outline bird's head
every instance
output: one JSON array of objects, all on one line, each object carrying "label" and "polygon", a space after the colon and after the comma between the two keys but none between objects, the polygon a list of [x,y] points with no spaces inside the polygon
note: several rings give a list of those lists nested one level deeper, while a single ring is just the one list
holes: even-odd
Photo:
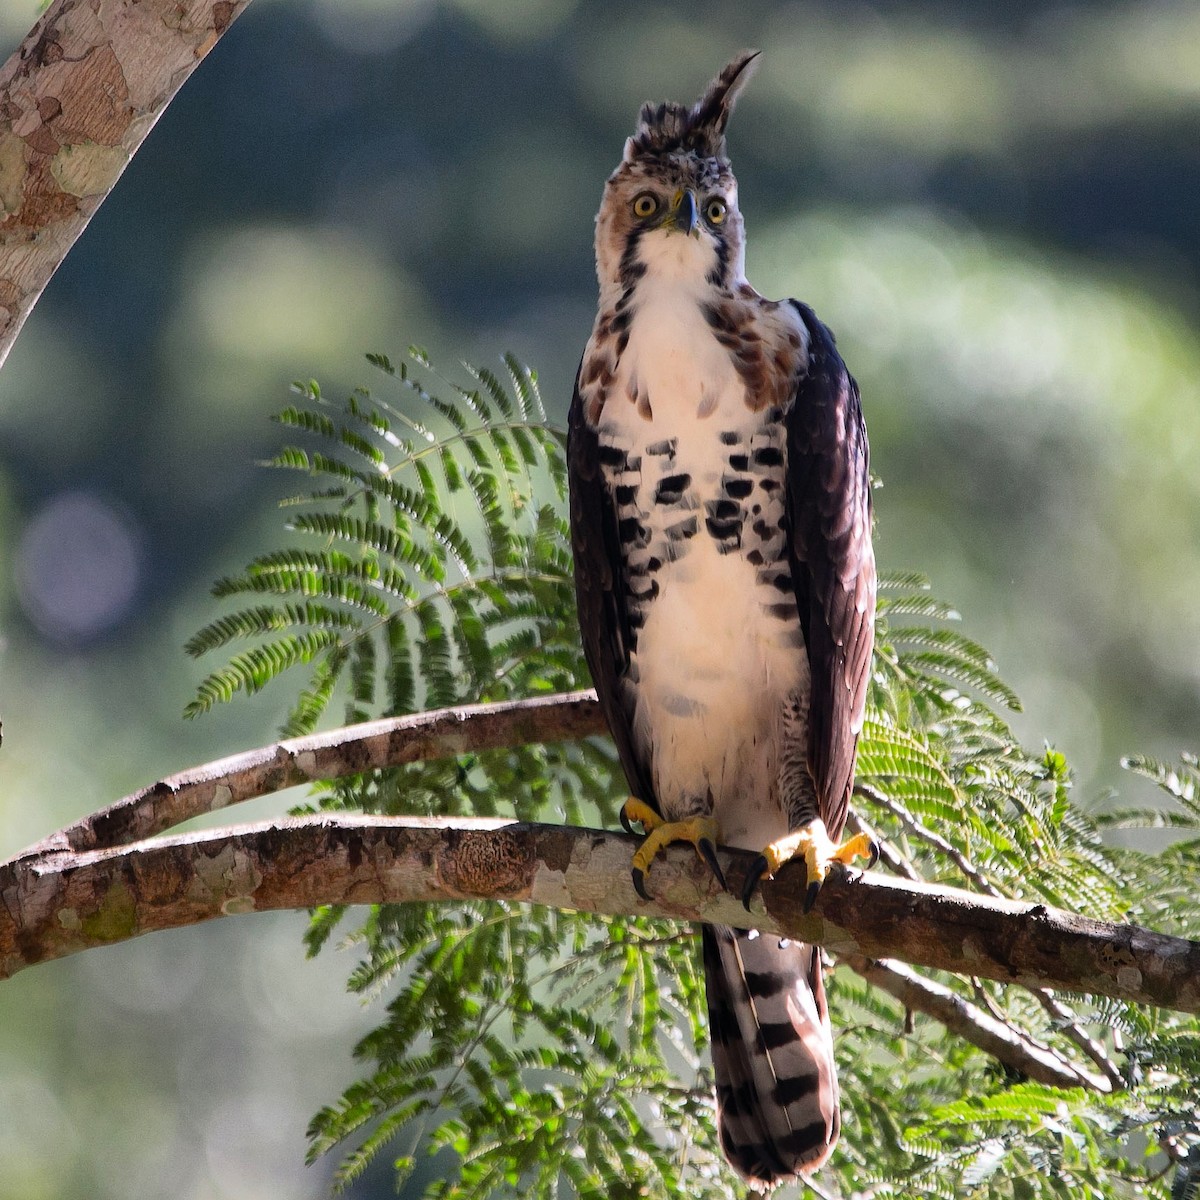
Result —
[{"label": "bird's head", "polygon": [[738,94],[750,76],[759,51],[741,53],[724,68],[696,104],[690,107],[671,102],[643,105],[637,130],[627,141],[622,161],[607,181],[597,221],[596,250],[600,288],[625,287],[646,273],[700,285],[727,284],[742,277],[744,260],[744,229],[737,203],[737,184],[726,154],[725,129]]}]

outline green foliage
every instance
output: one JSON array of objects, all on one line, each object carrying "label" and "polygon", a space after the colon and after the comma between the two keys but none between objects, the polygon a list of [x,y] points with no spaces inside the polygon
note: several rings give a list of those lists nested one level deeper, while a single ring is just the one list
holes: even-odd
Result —
[{"label": "green foliage", "polygon": [[[485,908],[382,908],[356,937],[368,955],[349,983],[358,992],[397,985],[385,1023],[361,1042],[356,1054],[372,1065],[369,1076],[316,1116],[309,1130],[315,1156],[362,1129],[364,1136],[339,1169],[340,1182],[352,1181],[387,1144],[402,1182],[430,1156],[450,1150],[457,1169],[427,1187],[431,1197],[472,1197],[502,1194],[558,1195],[563,1182],[580,1195],[721,1195],[709,1090],[701,1065],[706,1032],[699,1016],[704,991],[691,946],[676,930],[620,919],[601,923],[554,911],[530,911],[500,903]],[[670,1138],[647,1137],[640,1132],[650,1099]]]},{"label": "green foliage", "polygon": [[576,637],[568,616],[573,603],[564,508],[566,481],[561,435],[547,428],[534,374],[509,357],[507,386],[489,369],[471,370],[472,386],[453,385],[453,403],[427,393],[405,362],[396,368],[382,355],[370,359],[399,393],[400,400],[381,400],[362,388],[338,406],[326,401],[316,383],[293,385],[302,402],[277,414],[285,429],[307,436],[314,446],[287,445],[268,465],[319,480],[321,487],[288,499],[289,527],[306,542],[260,555],[239,575],[217,581],[214,596],[256,601],[203,627],[186,645],[194,657],[250,638],[256,643],[205,678],[186,713],[193,717],[242,690],[253,693],[291,665],[316,664],[312,677],[284,727],[289,736],[312,731],[343,680],[349,682],[346,721],[456,703],[559,690],[571,685],[577,673]]},{"label": "green foliage", "polygon": [[[355,1049],[364,1077],[312,1120],[311,1155],[343,1148],[339,1182],[349,1186],[380,1153],[389,1156],[405,1195],[436,1197],[728,1197],[739,1189],[716,1150],[701,970],[692,933],[665,925],[495,904],[383,907],[343,938],[361,953],[350,989],[387,999],[385,1020]],[[251,642],[203,683],[190,712],[263,686],[294,664],[312,668],[285,730],[311,730],[340,693],[348,720],[585,685],[571,591],[561,435],[546,429],[533,375],[509,358],[506,380],[480,369],[442,401],[424,387],[430,365],[414,354],[415,368],[372,359],[396,394],[384,400],[362,390],[335,407],[310,383],[279,420],[312,444],[283,449],[271,465],[311,476],[316,488],[287,502],[303,544],[268,552],[215,592],[252,603],[207,625],[188,646],[195,653]],[[829,983],[845,1115],[841,1148],[811,1189],[818,1196],[976,1197],[1035,1200],[1050,1196],[1192,1198],[1200,1188],[1200,1021],[1107,1000],[1047,1000],[1020,988],[942,977],[964,1000],[1094,1077],[1108,1070],[1118,1087],[1056,1089],[1023,1078],[929,1018],[911,1014],[843,966]],[[1091,813],[1072,801],[1069,765],[1053,748],[1034,754],[1019,744],[1002,713],[1018,704],[985,650],[954,627],[959,615],[931,595],[925,578],[909,572],[882,579],[874,678],[859,759],[859,816],[886,845],[886,862],[913,876],[1197,936],[1200,871],[1200,770],[1194,757],[1173,765],[1132,758],[1125,765],[1162,791],[1166,807]],[[317,790],[320,806],[431,814],[516,812],[530,818],[611,823],[622,781],[606,742],[508,749],[376,773]],[[314,913],[307,944],[316,954],[346,915],[326,908]],[[1153,853],[1145,837],[1172,838]]]}]

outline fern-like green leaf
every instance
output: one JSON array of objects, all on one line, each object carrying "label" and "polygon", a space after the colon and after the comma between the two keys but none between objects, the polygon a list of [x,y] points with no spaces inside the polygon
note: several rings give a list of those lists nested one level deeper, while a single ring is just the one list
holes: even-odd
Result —
[{"label": "fern-like green leaf", "polygon": [[[314,651],[322,660],[284,727],[291,732],[314,727],[341,685],[349,689],[347,714],[364,714],[384,701],[388,712],[451,700],[508,694],[505,688],[535,679],[521,656],[532,656],[531,644],[514,641],[519,631],[536,639],[557,666],[551,675],[556,685],[583,674],[564,602],[570,596],[570,559],[563,549],[565,476],[561,431],[546,429],[534,375],[511,358],[504,360],[508,383],[491,370],[468,368],[474,387],[450,386],[450,399],[438,398],[421,376],[432,371],[424,354],[414,350],[408,363],[395,364],[383,354],[368,357],[397,395],[385,400],[360,387],[339,406],[324,397],[316,382],[294,386],[303,402],[288,405],[276,419],[313,440],[313,446],[286,446],[268,465],[308,475],[316,485],[308,494],[288,496],[290,527],[302,543],[258,556],[242,573],[219,579],[213,590],[218,598],[254,595],[279,599],[217,617],[188,642],[188,651],[197,656],[239,641],[259,642],[205,679],[189,714],[263,686],[276,673],[304,661],[312,642],[297,643],[290,655],[279,635],[337,630]],[[530,503],[551,482],[551,507]]]},{"label": "fern-like green leaf", "polygon": [[338,634],[330,631],[318,631],[309,634],[284,636],[264,645],[252,648],[233,657],[225,667],[209,675],[199,686],[196,699],[185,710],[185,716],[193,717],[205,712],[216,703],[229,700],[238,689],[251,693],[258,691],[284,670],[298,664],[311,662],[318,653],[338,643]]}]

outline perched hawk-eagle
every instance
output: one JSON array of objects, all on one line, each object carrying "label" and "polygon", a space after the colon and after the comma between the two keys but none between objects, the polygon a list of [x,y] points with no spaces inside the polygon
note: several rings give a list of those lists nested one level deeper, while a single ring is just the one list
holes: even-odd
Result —
[{"label": "perched hawk-eagle", "polygon": [[[647,104],[606,187],[595,227],[600,306],[578,373],[569,422],[571,514],[579,612],[587,660],[632,792],[621,817],[641,822],[649,835],[633,859],[634,883],[643,895],[652,883],[651,863],[662,844],[690,840],[722,879],[714,847],[720,843],[762,852],[745,892],[793,856],[807,861],[810,903],[831,862],[872,852],[863,837],[838,846],[852,785],[871,659],[875,597],[867,439],[857,390],[828,331],[806,304],[763,299],[744,279],[744,230],[725,142],[726,124],[755,53],[734,58],[695,105]],[[818,949],[721,927],[705,927],[703,940],[721,1140],[732,1166],[758,1187],[816,1168],[829,1156],[839,1130],[838,1087]]]}]

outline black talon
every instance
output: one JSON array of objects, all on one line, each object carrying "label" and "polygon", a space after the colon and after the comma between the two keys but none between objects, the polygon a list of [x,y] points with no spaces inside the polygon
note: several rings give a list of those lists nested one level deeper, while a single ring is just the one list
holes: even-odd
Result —
[{"label": "black talon", "polygon": [[633,886],[638,895],[644,900],[649,902],[651,898],[645,888],[644,879],[644,873],[641,869],[634,867],[631,872]]},{"label": "black talon", "polygon": [[620,824],[626,833],[633,834],[634,832],[631,822],[628,817],[624,806],[621,807],[619,814]]},{"label": "black talon", "polygon": [[869,846],[869,856],[867,869],[873,869],[879,861],[880,855],[880,846],[876,841],[871,840]]},{"label": "black talon", "polygon": [[716,856],[716,849],[714,844],[710,839],[702,838],[697,843],[697,848],[705,860],[723,891],[727,891],[728,887],[722,870]]},{"label": "black talon", "polygon": [[820,881],[814,881],[808,885],[802,910],[806,914],[811,910],[818,896],[821,886]]},{"label": "black talon", "polygon": [[750,906],[750,901],[755,889],[766,872],[769,866],[768,861],[764,855],[759,855],[750,866],[742,892],[742,902],[747,911],[751,911]]}]

